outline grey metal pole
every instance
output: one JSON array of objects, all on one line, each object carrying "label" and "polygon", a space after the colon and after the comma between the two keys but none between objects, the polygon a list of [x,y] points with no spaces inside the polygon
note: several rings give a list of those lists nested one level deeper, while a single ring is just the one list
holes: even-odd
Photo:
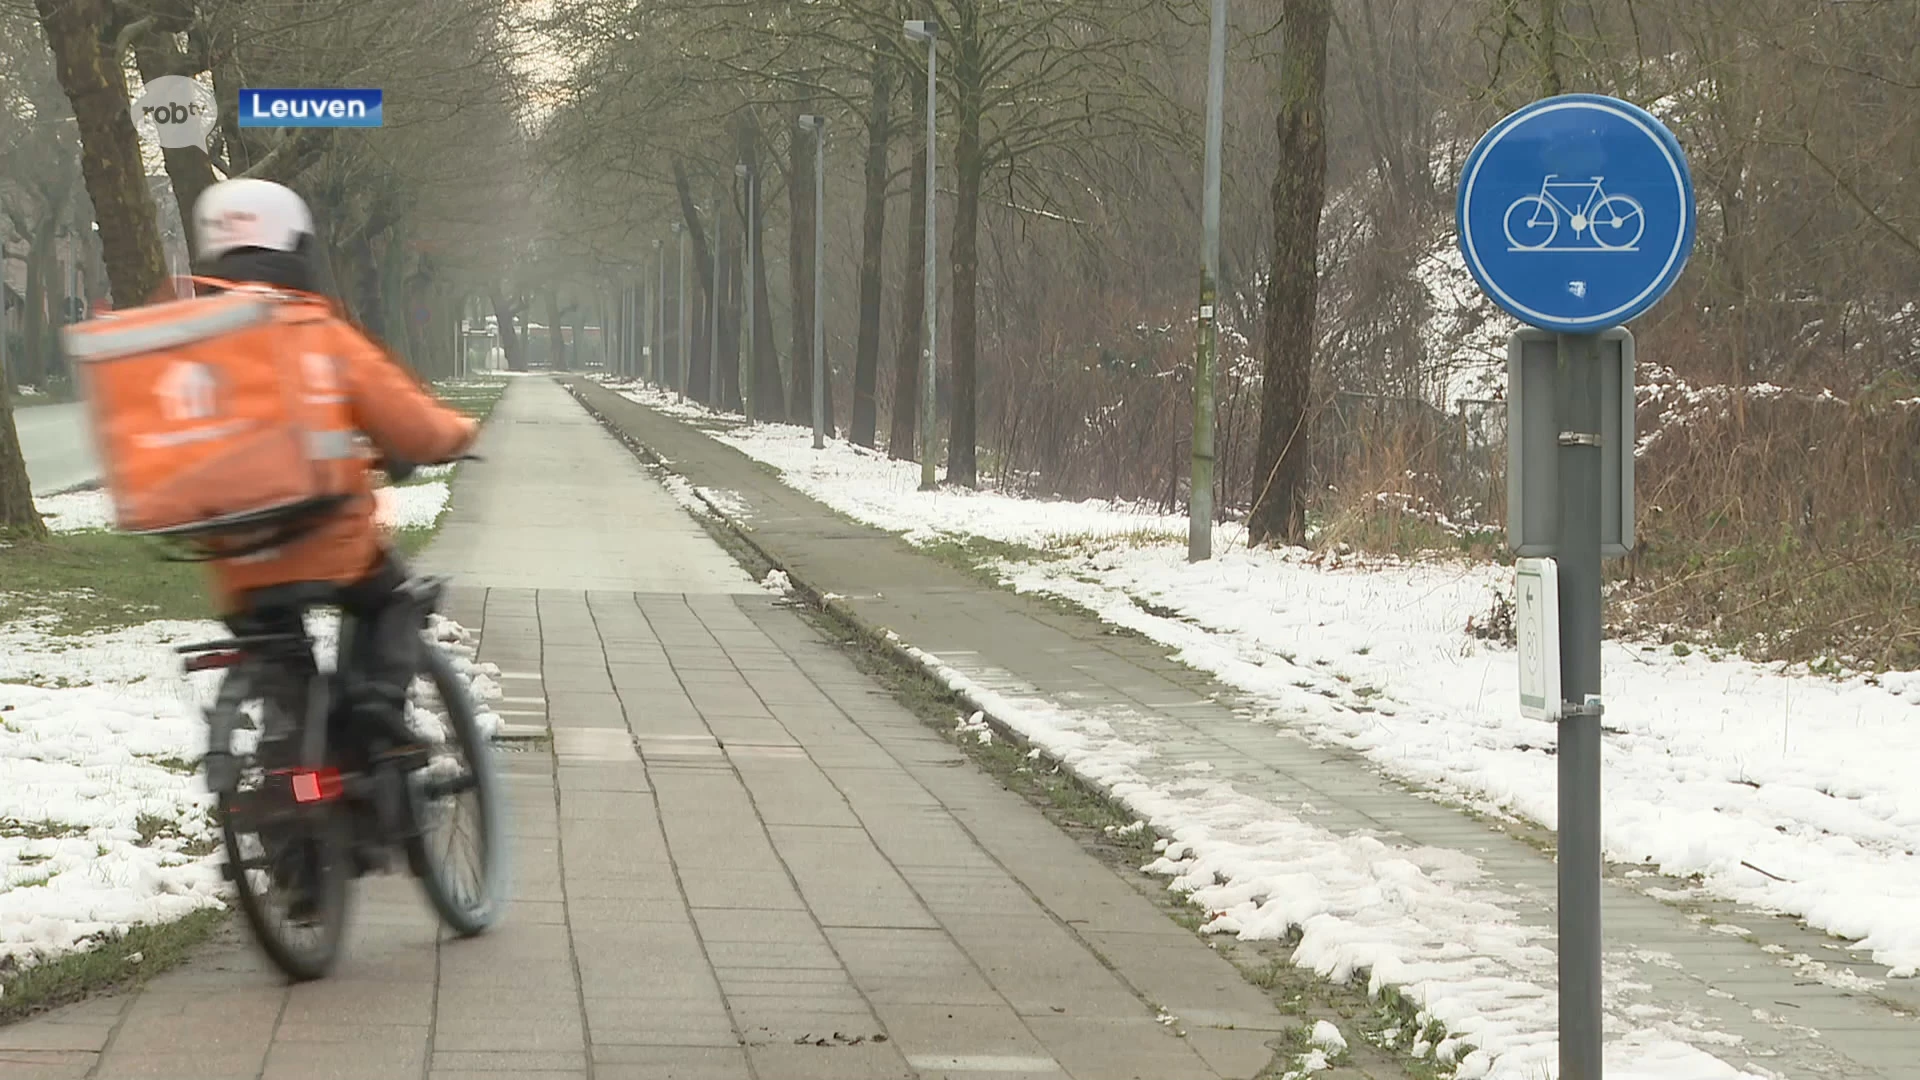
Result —
[{"label": "grey metal pole", "polygon": [[824,152],[824,116],[802,117],[802,122],[810,124],[813,131],[816,151],[813,228],[814,238],[813,280],[812,413],[814,450],[824,448],[824,416],[825,390],[823,272],[824,238],[823,216]]},{"label": "grey metal pole", "polygon": [[925,344],[920,377],[921,417],[920,438],[921,490],[932,490],[936,488],[937,418],[936,372],[937,352],[937,310],[936,147],[937,25],[928,21],[909,24],[909,35],[924,34],[928,50],[926,105],[926,169],[923,319],[925,330]]},{"label": "grey metal pole", "polygon": [[1594,335],[1557,336],[1558,475],[1561,502],[1557,561],[1563,713],[1558,732],[1558,897],[1560,1076],[1568,1080],[1600,1080],[1602,1073],[1601,759],[1602,525],[1602,438],[1599,340]]},{"label": "grey metal pole", "polygon": [[754,217],[754,174],[745,163],[736,165],[736,174],[744,180],[743,193],[744,264],[743,271],[743,346],[740,356],[738,375],[743,415],[750,425],[756,419],[753,382],[756,363],[754,329],[755,308],[754,249],[755,240]]},{"label": "grey metal pole", "polygon": [[688,300],[687,237],[684,224],[675,222],[674,231],[678,238],[679,258],[679,274],[676,310],[677,350],[677,369],[674,375],[674,385],[677,401],[684,402],[686,393],[691,354],[690,336],[687,332],[691,312]]},{"label": "grey metal pole", "polygon": [[713,205],[712,224],[711,286],[709,292],[709,330],[708,353],[709,366],[708,389],[708,405],[717,411],[722,408],[721,393],[722,380],[718,363],[720,354],[718,340],[720,322],[721,272],[721,261],[723,246],[723,193],[716,184],[716,197]]},{"label": "grey metal pole", "polygon": [[1212,0],[1211,44],[1206,123],[1203,208],[1203,263],[1197,328],[1193,394],[1194,413],[1191,446],[1188,560],[1203,561],[1211,558],[1211,528],[1214,511],[1216,376],[1218,344],[1217,284],[1219,275],[1221,168],[1227,0]]},{"label": "grey metal pole", "polygon": [[666,271],[663,242],[657,238],[654,242],[658,275],[658,281],[654,299],[654,318],[655,336],[650,366],[651,379],[656,386],[662,389],[666,386],[664,373],[666,318]]}]

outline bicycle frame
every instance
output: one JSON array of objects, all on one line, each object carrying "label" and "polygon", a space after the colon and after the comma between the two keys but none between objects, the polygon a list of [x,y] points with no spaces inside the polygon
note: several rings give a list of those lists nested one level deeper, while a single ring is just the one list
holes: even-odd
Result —
[{"label": "bicycle frame", "polygon": [[[1544,178],[1539,197],[1543,203],[1550,203],[1569,215],[1590,218],[1592,209],[1608,197],[1602,189],[1602,177],[1595,177],[1588,181],[1561,181],[1555,184],[1556,174],[1549,174]],[[1582,189],[1588,192],[1586,200],[1577,210],[1552,193],[1556,189]],[[1536,219],[1532,224],[1539,224]]]}]

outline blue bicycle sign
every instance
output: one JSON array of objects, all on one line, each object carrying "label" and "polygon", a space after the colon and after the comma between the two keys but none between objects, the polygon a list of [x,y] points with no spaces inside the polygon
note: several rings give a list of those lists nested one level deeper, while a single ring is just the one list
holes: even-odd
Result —
[{"label": "blue bicycle sign", "polygon": [[[1577,251],[1634,251],[1647,225],[1642,204],[1628,196],[1606,194],[1601,175],[1582,182],[1564,181],[1551,174],[1545,177],[1538,193],[1520,197],[1509,206],[1503,219],[1510,252]],[[1572,229],[1572,242],[1553,247],[1564,223]]]},{"label": "blue bicycle sign", "polygon": [[1685,156],[1676,138],[1658,119],[1626,101],[1598,95],[1570,94],[1531,103],[1498,122],[1475,145],[1462,170],[1456,210],[1459,247],[1468,269],[1489,298],[1524,324],[1562,333],[1592,334],[1625,324],[1655,304],[1674,285],[1690,256],[1695,230],[1694,194]]}]

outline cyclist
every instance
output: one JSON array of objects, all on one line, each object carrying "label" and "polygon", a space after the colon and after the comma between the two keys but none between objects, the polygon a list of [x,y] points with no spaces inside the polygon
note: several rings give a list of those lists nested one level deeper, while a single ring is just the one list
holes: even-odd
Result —
[{"label": "cyclist", "polygon": [[[343,587],[339,607],[356,622],[350,653],[339,658],[346,700],[335,716],[344,749],[362,751],[368,764],[387,759],[404,768],[423,760],[423,752],[405,721],[405,697],[420,660],[419,614],[395,594],[408,575],[399,557],[381,539],[368,463],[361,463],[345,504],[281,547],[211,564],[216,601],[224,620],[236,635],[298,632],[297,613],[285,610],[252,610],[246,602],[251,591],[290,583],[321,582]],[[354,423],[388,462],[436,462],[458,457],[475,439],[478,423],[435,400],[379,344],[349,322],[318,286],[313,220],[305,201],[285,186],[257,179],[231,179],[209,186],[196,201],[193,214],[195,254],[201,275],[226,282],[266,284],[293,294],[293,302],[325,306],[330,313],[319,361],[331,367],[330,390],[345,397]]]}]

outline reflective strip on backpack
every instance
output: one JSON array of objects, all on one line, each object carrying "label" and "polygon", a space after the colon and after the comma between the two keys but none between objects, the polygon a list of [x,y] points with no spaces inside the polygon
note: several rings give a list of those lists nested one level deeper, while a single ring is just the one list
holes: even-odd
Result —
[{"label": "reflective strip on backpack", "polygon": [[350,459],[360,456],[351,431],[317,431],[308,433],[308,455],[311,460],[341,460]]},{"label": "reflective strip on backpack", "polygon": [[208,310],[186,314],[166,322],[142,325],[113,326],[106,319],[79,324],[63,332],[65,348],[70,358],[86,361],[95,361],[160,350],[244,329],[268,321],[272,316],[272,301],[249,300],[230,303]]}]

